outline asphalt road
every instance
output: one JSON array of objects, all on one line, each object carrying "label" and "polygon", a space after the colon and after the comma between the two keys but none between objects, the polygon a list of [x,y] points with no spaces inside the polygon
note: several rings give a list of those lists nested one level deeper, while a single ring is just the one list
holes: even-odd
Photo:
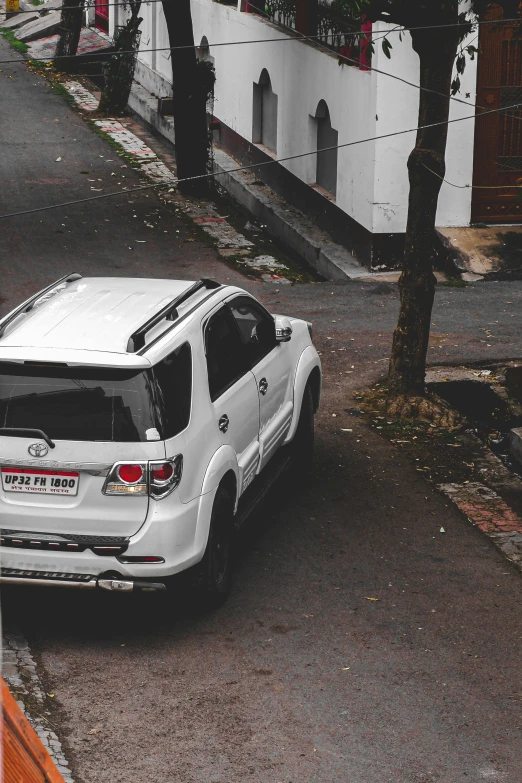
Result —
[{"label": "asphalt road", "polygon": [[[318,420],[316,459],[311,479],[295,494],[279,491],[256,517],[242,546],[233,595],[220,612],[202,618],[191,611],[187,596],[180,591],[170,603],[148,595],[136,598],[3,589],[2,604],[4,626],[21,628],[36,654],[52,706],[52,720],[67,748],[77,783],[313,783],[478,783],[483,780],[519,783],[522,763],[520,575],[444,497],[435,492],[394,447],[349,412],[352,391],[383,373],[398,305],[396,286],[384,284],[320,284],[277,287],[247,280],[243,283],[274,310],[312,319],[325,367],[324,400]],[[0,221],[0,275],[3,312],[42,285],[73,269],[81,273],[240,280],[208,246],[192,240],[193,230],[149,194]],[[93,186],[112,188],[113,181],[138,182],[135,176],[43,80],[20,67],[0,66],[1,213],[87,196]],[[429,361],[439,363],[521,357],[522,283],[490,283],[459,289],[438,289]],[[1,60],[11,52],[0,40]]]}]

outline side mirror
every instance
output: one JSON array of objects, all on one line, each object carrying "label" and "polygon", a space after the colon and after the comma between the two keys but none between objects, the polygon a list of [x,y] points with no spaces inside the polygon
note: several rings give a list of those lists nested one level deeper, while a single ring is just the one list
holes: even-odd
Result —
[{"label": "side mirror", "polygon": [[287,342],[291,340],[292,333],[292,329],[289,318],[283,317],[279,317],[279,316],[275,318],[276,341],[279,343]]}]

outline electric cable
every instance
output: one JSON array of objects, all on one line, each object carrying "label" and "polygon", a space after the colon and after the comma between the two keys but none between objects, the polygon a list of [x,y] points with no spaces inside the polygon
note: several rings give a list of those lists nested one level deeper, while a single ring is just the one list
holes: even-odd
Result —
[{"label": "electric cable", "polygon": [[[414,133],[420,130],[452,124],[475,118],[474,114],[466,117],[462,117],[390,133],[364,139],[331,146],[316,150],[238,167],[220,172],[216,172],[192,176],[164,183],[153,183],[103,194],[92,196],[51,205],[47,205],[11,213],[0,215],[0,219],[4,219],[32,214],[53,209],[62,208],[122,195],[126,195],[141,191],[159,188],[171,188],[175,185],[186,182],[204,179],[214,178],[225,175],[258,168],[271,164],[285,162],[317,154],[321,152],[336,150],[402,135],[409,133]],[[491,109],[483,114],[494,114],[504,111],[501,109]],[[511,109],[522,108],[521,103],[506,108]]]},{"label": "electric cable", "polygon": [[442,180],[446,184],[458,189],[487,190],[497,190],[505,188],[509,188],[522,189],[522,184],[506,184],[494,186],[466,184],[461,185],[453,183],[431,169],[426,164],[422,163],[423,167],[427,169],[432,174]]}]

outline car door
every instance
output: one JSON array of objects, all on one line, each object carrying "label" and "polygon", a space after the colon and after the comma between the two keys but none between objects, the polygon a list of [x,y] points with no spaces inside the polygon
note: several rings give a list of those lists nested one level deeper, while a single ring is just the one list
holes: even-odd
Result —
[{"label": "car door", "polygon": [[227,303],[239,329],[245,350],[248,364],[254,374],[259,394],[260,418],[259,440],[260,444],[260,462],[259,469],[263,468],[285,438],[291,423],[293,408],[293,391],[291,358],[288,343],[280,343],[276,341],[274,318],[258,302],[247,296],[238,296]]},{"label": "car door", "polygon": [[256,380],[248,365],[240,335],[228,306],[224,305],[211,316],[205,326],[205,348],[210,399],[213,411],[213,425],[219,430],[221,443],[230,445],[236,453],[239,469],[239,495],[243,492],[255,476],[259,460],[259,402]]}]

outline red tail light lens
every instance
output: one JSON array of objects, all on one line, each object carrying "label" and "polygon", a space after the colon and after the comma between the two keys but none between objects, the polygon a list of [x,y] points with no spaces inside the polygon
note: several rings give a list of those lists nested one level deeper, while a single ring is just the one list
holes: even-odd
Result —
[{"label": "red tail light lens", "polygon": [[158,500],[170,494],[180,483],[182,474],[183,458],[181,454],[168,460],[149,462],[149,472],[150,480],[149,491],[152,498]]},{"label": "red tail light lens", "polygon": [[170,462],[166,462],[162,464],[152,463],[151,468],[151,477],[153,482],[157,483],[166,482],[173,476],[174,472],[174,465]]},{"label": "red tail light lens", "polygon": [[120,479],[126,483],[131,484],[137,483],[143,478],[144,472],[142,466],[138,465],[128,464],[123,464],[118,467],[117,473]]}]

